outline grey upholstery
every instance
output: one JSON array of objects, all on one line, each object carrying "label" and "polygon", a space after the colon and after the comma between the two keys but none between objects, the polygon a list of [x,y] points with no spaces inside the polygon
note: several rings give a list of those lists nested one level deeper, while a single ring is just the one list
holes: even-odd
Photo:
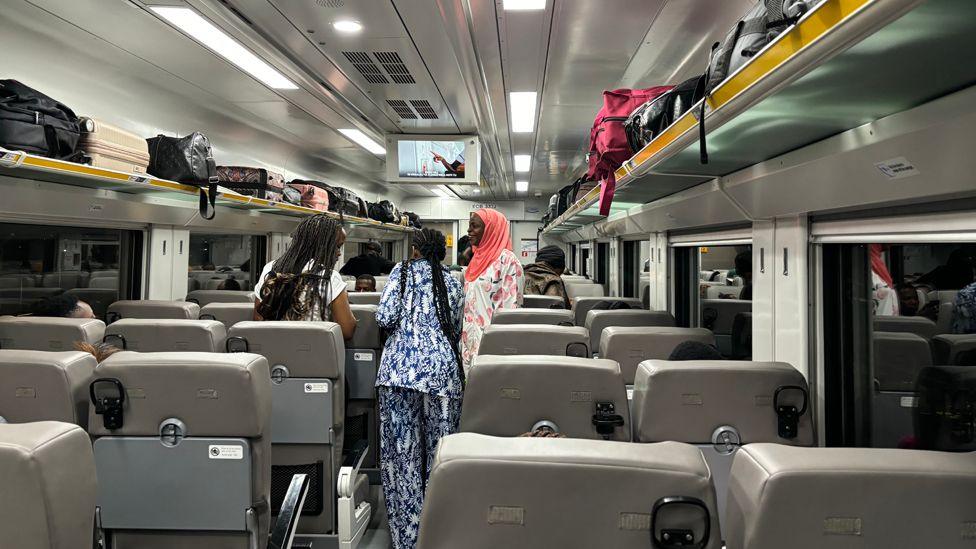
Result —
[{"label": "grey upholstery", "polygon": [[587,282],[582,283],[572,282],[568,282],[565,284],[567,295],[571,300],[581,297],[603,297],[605,293],[603,286],[598,284]]},{"label": "grey upholstery", "polygon": [[706,299],[711,300],[721,300],[723,295],[734,295],[736,300],[737,300],[742,290],[742,286],[728,285],[709,285],[706,290]]},{"label": "grey upholstery", "polygon": [[596,404],[605,402],[613,405],[616,414],[622,416],[623,424],[613,430],[612,440],[631,441],[630,420],[625,386],[618,365],[613,361],[571,357],[541,356],[477,356],[469,371],[459,430],[498,436],[515,436],[531,430],[538,421],[545,420],[553,422],[561,433],[572,438],[603,438],[592,423]]},{"label": "grey upholstery", "polygon": [[73,351],[75,342],[98,343],[104,337],[105,325],[101,320],[89,319],[44,317],[0,317],[0,349],[16,349],[46,351]]},{"label": "grey upholstery", "polygon": [[676,320],[669,312],[663,311],[631,310],[589,310],[584,325],[590,335],[590,346],[592,351],[598,349],[603,330],[608,327],[615,326],[627,327],[642,326],[658,326],[667,327],[674,326]]},{"label": "grey upholstery", "polygon": [[[954,365],[958,363],[961,353],[967,353],[976,350],[976,334],[942,334],[934,337],[931,342],[933,351],[934,363],[938,365]],[[972,364],[962,364],[965,365],[974,365]]]},{"label": "grey upholstery", "polygon": [[912,548],[970,548],[975,538],[973,522],[976,513],[976,455],[889,449],[833,448],[800,448],[768,444],[753,444],[736,453],[731,474],[727,512],[724,524],[728,549],[823,549],[843,548],[884,549],[897,547]]},{"label": "grey upholstery", "polygon": [[106,326],[105,341],[126,350],[144,352],[209,352],[214,353],[223,351],[226,337],[226,329],[223,323],[215,320],[190,320],[125,318]]},{"label": "grey upholstery", "polygon": [[873,343],[874,376],[881,391],[913,391],[917,374],[923,368],[933,364],[932,353],[929,342],[923,337],[914,333],[904,332],[877,332],[872,333]]},{"label": "grey upholstery", "polygon": [[353,314],[357,321],[356,329],[352,339],[347,344],[347,348],[366,349],[381,349],[379,326],[376,323],[376,316],[377,306],[373,305],[351,305],[350,307]]},{"label": "grey upholstery", "polygon": [[936,332],[940,334],[951,333],[951,327],[954,310],[954,303],[950,301],[951,302],[940,302],[936,325]]},{"label": "grey upholstery", "polygon": [[361,305],[379,305],[380,299],[382,295],[382,292],[353,292],[348,292],[348,299],[350,304]]},{"label": "grey upholstery", "polygon": [[129,318],[144,319],[198,319],[200,310],[200,305],[188,302],[158,300],[122,300],[114,303],[109,306],[107,314],[108,323],[116,320]]},{"label": "grey upholstery", "polygon": [[253,303],[255,300],[255,294],[251,291],[242,291],[207,289],[191,290],[186,297],[186,301],[197,304],[201,307],[211,303]]},{"label": "grey upholstery", "polygon": [[[752,311],[752,301],[747,300],[729,299],[705,299],[701,301],[702,315],[702,326],[709,329],[716,335],[730,335],[732,331],[733,322],[736,315],[740,313]],[[742,288],[734,288],[738,291]]]},{"label": "grey upholstery", "polygon": [[579,297],[574,300],[573,309],[575,314],[574,323],[578,326],[584,326],[587,314],[596,304],[602,301],[617,302],[626,303],[632,309],[643,309],[640,299],[631,298],[609,297]]},{"label": "grey upholstery", "polygon": [[201,307],[200,316],[200,320],[216,320],[222,323],[228,328],[239,322],[254,320],[254,304],[245,302],[243,303],[234,303],[212,302]]},{"label": "grey upholstery", "polygon": [[53,352],[22,350],[0,350],[0,415],[11,423],[21,423],[41,421],[57,421],[87,426],[89,397],[88,389],[97,361],[91,354],[77,351]]},{"label": "grey upholstery", "polygon": [[[650,547],[651,506],[662,497],[682,496],[700,499],[709,511],[711,533],[706,549],[721,548],[714,493],[709,470],[697,448],[679,443],[641,444],[571,439],[501,438],[463,433],[442,438],[433,464],[420,524],[419,549],[496,549],[589,548],[644,549]],[[693,530],[696,542],[701,540],[705,529],[704,513],[684,507],[659,514],[657,537],[662,535],[660,529],[687,528]]]},{"label": "grey upholstery", "polygon": [[287,366],[290,377],[301,377],[341,379],[343,374],[344,345],[340,325],[330,322],[300,321],[246,321],[234,325],[227,333],[229,350],[234,351],[237,340],[242,340],[246,345],[245,351],[265,356],[271,366],[282,365]]},{"label": "grey upholstery", "polygon": [[92,288],[109,289],[117,289],[119,285],[119,281],[117,277],[100,277],[96,278],[91,278],[89,282],[88,287]]},{"label": "grey upholstery", "polygon": [[0,424],[0,477],[3,481],[3,488],[0,492],[0,530],[3,547],[22,549],[62,549],[91,547],[96,500],[96,474],[90,441],[85,431],[75,425],[50,421],[22,424]]},{"label": "grey upholstery", "polygon": [[551,309],[554,305],[558,308],[562,308],[566,305],[564,301],[560,296],[537,295],[524,295],[522,307],[532,309]]},{"label": "grey upholstery", "polygon": [[645,360],[667,360],[676,346],[684,341],[694,341],[714,345],[714,337],[711,331],[703,328],[657,327],[627,327],[613,326],[604,329],[600,338],[599,357],[619,362],[626,383],[633,385],[638,365]]},{"label": "grey upholstery", "polygon": [[588,334],[585,328],[570,326],[560,326],[537,324],[491,324],[485,328],[479,350],[478,355],[551,355],[585,357],[591,357]]},{"label": "grey upholstery", "polygon": [[932,301],[937,300],[941,303],[953,303],[958,293],[958,290],[934,290],[927,293],[927,301]]},{"label": "grey upholstery", "polygon": [[491,323],[496,325],[509,324],[527,324],[562,325],[574,326],[574,319],[573,312],[565,309],[501,309],[496,311],[491,319]]},{"label": "grey upholstery", "polygon": [[916,334],[926,339],[930,339],[938,333],[938,328],[936,324],[928,318],[922,317],[884,316],[875,316],[873,322],[873,329],[875,332],[904,333],[911,333]]}]

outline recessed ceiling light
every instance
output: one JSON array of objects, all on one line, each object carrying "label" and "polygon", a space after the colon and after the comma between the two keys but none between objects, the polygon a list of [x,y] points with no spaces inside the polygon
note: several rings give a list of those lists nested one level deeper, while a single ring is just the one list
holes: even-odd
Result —
[{"label": "recessed ceiling light", "polygon": [[472,191],[473,194],[479,194],[481,193],[481,189],[479,188],[474,188]]},{"label": "recessed ceiling light", "polygon": [[382,146],[367,136],[361,131],[357,129],[338,129],[338,131],[352,141],[374,154],[381,155],[385,155],[386,149]]},{"label": "recessed ceiling light", "polygon": [[511,92],[509,105],[511,114],[511,131],[514,133],[530,133],[534,131],[534,127],[536,108],[537,92]]},{"label": "recessed ceiling light", "polygon": [[529,172],[531,164],[531,155],[514,155],[514,166],[515,172]]},{"label": "recessed ceiling light", "polygon": [[516,191],[519,192],[527,192],[528,190],[528,185],[529,185],[528,181],[516,181],[515,185],[516,187]]},{"label": "recessed ceiling light", "polygon": [[363,26],[360,22],[352,20],[341,20],[333,22],[334,29],[340,32],[347,33],[357,33],[363,30]]},{"label": "recessed ceiling light", "polygon": [[170,23],[230,62],[273,89],[299,89],[296,85],[278,71],[196,12],[192,9],[181,7],[155,6],[149,8]]},{"label": "recessed ceiling light", "polygon": [[503,0],[503,6],[504,10],[513,11],[518,10],[522,11],[531,10],[543,10],[546,6],[546,0]]}]

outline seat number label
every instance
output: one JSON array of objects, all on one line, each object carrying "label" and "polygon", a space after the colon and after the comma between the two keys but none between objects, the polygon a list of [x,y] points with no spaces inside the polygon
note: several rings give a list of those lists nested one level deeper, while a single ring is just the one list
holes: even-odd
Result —
[{"label": "seat number label", "polygon": [[354,360],[358,362],[363,361],[372,361],[374,357],[373,352],[355,352],[354,355]]},{"label": "seat number label", "polygon": [[209,445],[208,450],[208,455],[209,459],[242,460],[244,456],[244,450],[243,446],[233,445]]},{"label": "seat number label", "polygon": [[329,388],[328,383],[314,383],[310,382],[304,384],[304,393],[328,393]]}]

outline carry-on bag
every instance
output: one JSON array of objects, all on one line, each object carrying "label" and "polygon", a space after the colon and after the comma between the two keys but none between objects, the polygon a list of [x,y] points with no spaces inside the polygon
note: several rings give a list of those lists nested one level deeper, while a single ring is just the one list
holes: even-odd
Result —
[{"label": "carry-on bag", "polygon": [[330,203],[329,193],[324,189],[318,186],[310,184],[302,184],[290,183],[284,191],[293,190],[299,192],[299,204],[305,207],[321,211],[328,211]]},{"label": "carry-on bag", "polygon": [[90,117],[80,117],[79,122],[82,133],[76,149],[83,154],[87,162],[96,167],[137,174],[146,174],[150,159],[147,141],[141,136]]},{"label": "carry-on bag", "polygon": [[52,158],[73,160],[81,133],[77,116],[70,108],[40,92],[15,80],[0,80],[0,147]]},{"label": "carry-on bag", "polygon": [[[195,132],[182,138],[170,137],[162,135],[147,139],[150,155],[150,163],[147,171],[152,176],[199,187],[199,210],[201,217],[208,220],[213,219],[215,212],[215,204],[218,180],[216,167],[209,139],[203,133]],[[208,201],[210,211],[207,213]]]},{"label": "carry-on bag", "polygon": [[396,209],[390,201],[384,200],[377,203],[368,203],[368,218],[385,223],[399,223],[399,217]]},{"label": "carry-on bag", "polygon": [[407,216],[409,222],[409,226],[418,229],[422,229],[422,223],[420,219],[419,215],[413,212],[403,212],[403,215]]},{"label": "carry-on bag", "polygon": [[604,179],[614,172],[620,165],[631,157],[634,152],[628,143],[624,124],[633,111],[644,103],[653,99],[670,90],[672,86],[659,86],[645,89],[621,89],[603,92],[604,104],[598,113],[591,129],[588,178],[595,181]]},{"label": "carry-on bag", "polygon": [[586,179],[585,176],[576,182],[577,186],[572,202],[577,202],[590,192],[594,188],[598,186],[599,182]]},{"label": "carry-on bag", "polygon": [[672,124],[693,105],[704,97],[705,83],[704,75],[700,75],[683,82],[667,92],[650,101],[644,103],[633,112],[625,123],[625,128],[629,145],[635,153],[643,148]]},{"label": "carry-on bag", "polygon": [[360,205],[358,197],[353,193],[341,187],[333,186],[323,182],[312,180],[305,180],[295,179],[290,182],[291,186],[296,187],[302,185],[311,185],[326,191],[328,195],[328,210],[346,216],[360,216]]},{"label": "carry-on bag", "polygon": [[243,195],[256,197],[276,202],[282,202],[285,184],[283,175],[279,173],[262,168],[235,166],[217,166],[219,185],[235,191]]}]

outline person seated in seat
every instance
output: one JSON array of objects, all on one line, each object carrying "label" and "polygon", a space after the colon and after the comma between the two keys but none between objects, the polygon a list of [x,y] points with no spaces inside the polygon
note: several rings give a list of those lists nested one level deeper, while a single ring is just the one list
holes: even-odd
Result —
[{"label": "person seated in seat", "polygon": [[715,346],[696,341],[684,341],[675,347],[667,360],[672,361],[713,360],[723,360],[724,358]]},{"label": "person seated in seat", "polygon": [[896,286],[899,302],[899,309],[901,316],[920,316],[935,321],[937,320],[939,309],[939,300],[934,300],[925,304],[925,306],[920,308],[918,293],[916,286],[912,284],[904,284]]},{"label": "person seated in seat", "polygon": [[565,254],[559,247],[550,245],[538,250],[536,257],[536,262],[525,267],[524,272],[525,280],[524,295],[539,295],[556,296],[562,298],[566,309],[570,308],[570,303],[564,283],[561,277],[565,270]]},{"label": "person seated in seat", "polygon": [[518,435],[521,438],[566,438],[564,435],[547,426],[543,426],[534,430]]},{"label": "person seated in seat", "polygon": [[743,278],[743,286],[738,296],[731,294],[720,294],[720,299],[737,299],[751,301],[753,290],[752,261],[751,251],[746,251],[738,254],[734,259],[735,267],[735,276]]},{"label": "person seated in seat", "polygon": [[98,363],[100,363],[112,355],[122,350],[108,343],[103,342],[94,344],[78,341],[73,344],[75,350],[88,353],[95,357]]},{"label": "person seated in seat", "polygon": [[30,316],[73,318],[83,318],[92,319],[96,318],[92,308],[89,304],[71,295],[62,294],[55,296],[49,297],[35,303],[29,312]]},{"label": "person seated in seat", "polygon": [[382,248],[380,244],[375,242],[367,242],[364,246],[364,253],[349,259],[343,267],[339,271],[341,275],[353,276],[357,277],[364,274],[369,274],[374,276],[385,275],[390,273],[395,264],[381,256],[382,252]]},{"label": "person seated in seat", "polygon": [[368,274],[364,274],[357,277],[355,284],[355,292],[359,293],[366,292],[376,292],[376,281],[373,275]]},{"label": "person seated in seat", "polygon": [[237,291],[241,291],[242,287],[238,281],[232,277],[226,279],[218,285],[217,290]]}]

